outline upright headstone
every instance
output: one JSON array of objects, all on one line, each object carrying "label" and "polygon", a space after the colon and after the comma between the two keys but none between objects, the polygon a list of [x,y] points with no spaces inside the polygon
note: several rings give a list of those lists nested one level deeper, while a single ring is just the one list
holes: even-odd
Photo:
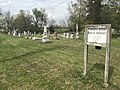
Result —
[{"label": "upright headstone", "polygon": [[70,38],[74,38],[74,33],[71,33]]},{"label": "upright headstone", "polygon": [[65,34],[64,32],[63,37],[66,37],[66,33]]},{"label": "upright headstone", "polygon": [[48,31],[48,36],[50,36],[50,31]]},{"label": "upright headstone", "polygon": [[8,36],[9,35],[12,33],[8,32]]},{"label": "upright headstone", "polygon": [[13,36],[16,36],[17,32],[15,29],[13,32]]},{"label": "upright headstone", "polygon": [[49,40],[47,32],[47,26],[44,26],[44,30],[42,40],[42,42],[48,42]]},{"label": "upright headstone", "polygon": [[27,34],[26,30],[25,32],[24,30],[24,36],[28,35]]},{"label": "upright headstone", "polygon": [[76,26],[76,37],[77,39],[81,37],[79,37],[78,25],[77,23]]},{"label": "upright headstone", "polygon": [[21,33],[18,33],[18,37],[21,37]]},{"label": "upright headstone", "polygon": [[80,37],[79,36],[79,32],[76,32],[76,38],[79,39]]},{"label": "upright headstone", "polygon": [[30,31],[27,31],[27,35],[29,36],[30,35]]},{"label": "upright headstone", "polygon": [[36,32],[34,32],[34,35],[36,35]]},{"label": "upright headstone", "polygon": [[69,38],[70,36],[70,34],[68,33],[66,33],[66,38]]},{"label": "upright headstone", "polygon": [[58,39],[58,33],[56,32],[54,32],[54,37],[52,38],[57,39]]}]

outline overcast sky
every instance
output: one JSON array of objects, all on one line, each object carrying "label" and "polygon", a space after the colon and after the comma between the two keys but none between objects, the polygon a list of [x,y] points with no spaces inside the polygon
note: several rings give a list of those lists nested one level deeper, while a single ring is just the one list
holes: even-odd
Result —
[{"label": "overcast sky", "polygon": [[17,14],[18,13],[20,9],[27,11],[32,10],[34,8],[45,8],[47,13],[48,13],[49,18],[60,19],[64,18],[69,16],[67,9],[68,5],[71,1],[77,1],[75,0],[0,0],[0,8],[3,8],[1,9],[5,11],[9,11],[13,14]]}]

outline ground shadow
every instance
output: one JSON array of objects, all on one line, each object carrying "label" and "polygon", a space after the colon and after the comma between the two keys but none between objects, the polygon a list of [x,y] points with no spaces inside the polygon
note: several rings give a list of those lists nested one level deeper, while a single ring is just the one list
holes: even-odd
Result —
[{"label": "ground shadow", "polygon": [[[48,47],[34,50],[20,55],[12,57],[13,58],[4,58],[0,60],[0,62],[10,61],[18,59],[29,56],[31,56],[38,53],[43,53],[49,51],[51,51],[62,48],[70,48],[66,45],[55,45],[49,48]],[[50,43],[52,42],[47,42]],[[47,44],[47,43],[46,42],[46,44]]]},{"label": "ground shadow", "polygon": [[[99,88],[103,89],[105,87],[103,86],[104,80],[104,72],[105,68],[104,64],[98,63],[94,64],[90,69],[88,69],[87,75],[85,76],[82,75],[83,71],[80,71],[78,70],[74,72],[73,76],[83,83],[83,86],[88,87],[86,86],[93,85],[91,88],[91,89],[94,88]],[[105,90],[120,90],[120,87],[118,85],[114,85],[112,79],[111,78],[113,74],[114,70],[114,67],[111,67],[110,65],[109,70],[109,82],[108,80],[109,87]]]},{"label": "ground shadow", "polygon": [[[94,66],[87,72],[90,73],[92,72],[90,71],[95,71],[93,70],[98,71],[99,70],[103,72],[104,74],[105,69],[105,65],[103,64],[98,63],[94,64]],[[115,68],[110,66],[109,69],[109,81],[108,81],[109,83],[112,76],[114,69]],[[98,72],[94,72],[96,73]]]}]

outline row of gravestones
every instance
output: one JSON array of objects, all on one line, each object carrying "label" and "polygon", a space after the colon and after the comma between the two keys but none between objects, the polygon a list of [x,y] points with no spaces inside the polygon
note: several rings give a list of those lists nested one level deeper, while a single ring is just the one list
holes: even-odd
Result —
[{"label": "row of gravestones", "polygon": [[33,36],[37,33],[36,32],[32,33],[29,31],[26,32],[25,30],[23,33],[19,33],[18,30],[14,30],[13,32],[8,32],[8,36],[9,35],[21,37],[26,36]]},{"label": "row of gravestones", "polygon": [[78,31],[76,34],[72,33],[64,33],[63,36],[65,38],[75,38],[79,39],[80,38],[79,33]]},{"label": "row of gravestones", "polygon": [[[44,28],[43,37],[42,38],[38,37],[34,37],[35,33],[36,35],[35,31],[33,34],[29,31],[26,32],[25,30],[23,33],[19,33],[18,30],[14,30],[13,32],[8,32],[8,35],[11,35],[21,37],[25,36],[23,37],[28,38],[34,40],[42,40],[42,42],[49,42],[48,31],[47,33],[47,28],[45,25]],[[63,37],[68,38],[79,38],[79,33],[77,32],[76,34],[72,33],[71,34],[69,33],[64,33]],[[57,39],[58,39],[58,34],[56,31],[54,34],[54,38]]]},{"label": "row of gravestones", "polygon": [[[32,33],[29,31],[26,32],[25,30],[23,33],[19,33],[18,30],[13,30],[13,32],[8,32],[8,36],[9,35],[15,36],[28,38],[34,40],[42,40],[42,42],[48,42],[49,40],[47,31],[47,27],[45,25],[44,28],[43,37],[42,38],[38,37],[35,37],[36,33],[37,32]],[[38,33],[38,35],[39,35],[39,34]]]}]

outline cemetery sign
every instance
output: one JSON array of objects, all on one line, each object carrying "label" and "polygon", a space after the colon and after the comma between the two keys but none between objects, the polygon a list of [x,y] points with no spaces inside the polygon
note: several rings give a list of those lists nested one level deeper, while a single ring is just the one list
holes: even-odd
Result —
[{"label": "cemetery sign", "polygon": [[110,25],[108,24],[103,24],[99,25],[86,25],[86,29],[87,29],[85,33],[87,34],[87,38],[86,36],[87,40],[87,44],[89,45],[92,45],[106,47],[106,46],[108,42],[106,41],[108,41],[109,29]]},{"label": "cemetery sign", "polygon": [[87,69],[88,55],[88,45],[92,45],[97,46],[104,47],[106,48],[106,52],[105,65],[104,81],[104,84],[107,88],[108,84],[108,74],[109,66],[110,54],[111,40],[111,24],[97,24],[93,25],[86,25],[85,28],[84,39],[85,37],[84,46],[84,71],[83,75],[86,75],[87,73]]},{"label": "cemetery sign", "polygon": [[104,28],[100,27],[102,28],[96,27],[89,27],[88,30],[88,42],[102,43],[106,43],[107,33],[107,28]]}]

